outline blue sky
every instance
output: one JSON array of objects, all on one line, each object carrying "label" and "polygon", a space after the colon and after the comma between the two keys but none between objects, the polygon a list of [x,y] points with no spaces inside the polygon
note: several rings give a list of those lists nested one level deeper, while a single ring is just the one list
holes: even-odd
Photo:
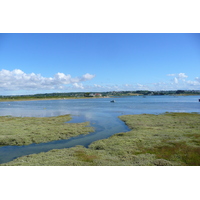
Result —
[{"label": "blue sky", "polygon": [[41,34],[19,33],[3,34],[0,34],[0,95],[21,94],[28,94],[58,92],[91,92],[131,90],[170,90],[185,89],[200,90],[200,34],[166,33],[157,34],[151,33],[74,33],[51,33]]}]

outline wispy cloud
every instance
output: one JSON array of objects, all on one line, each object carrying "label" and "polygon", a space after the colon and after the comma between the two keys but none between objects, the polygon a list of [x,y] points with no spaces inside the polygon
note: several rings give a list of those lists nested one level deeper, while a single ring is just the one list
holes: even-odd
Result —
[{"label": "wispy cloud", "polygon": [[180,73],[178,74],[169,74],[166,76],[174,76],[181,79],[189,77],[184,73]]},{"label": "wispy cloud", "polygon": [[173,83],[178,84],[179,82],[179,80],[184,81],[185,81],[185,80],[188,76],[184,73],[180,73],[178,74],[169,74],[166,76],[174,76],[174,78],[172,80]]},{"label": "wispy cloud", "polygon": [[7,93],[13,91],[26,91],[31,93],[35,93],[39,91],[43,92],[54,91],[59,92],[63,91],[68,92],[66,91],[74,92],[72,91],[93,92],[116,91],[124,91],[147,90],[176,90],[180,89],[193,90],[200,90],[200,78],[197,77],[193,80],[189,80],[188,76],[184,73],[172,74],[168,74],[166,75],[172,77],[171,79],[163,81],[158,82],[146,83],[140,82],[133,84],[128,83],[124,84],[89,84],[85,84],[86,81],[93,79],[96,76],[88,73],[87,73],[79,77],[71,77],[71,75],[62,73],[59,72],[52,77],[43,77],[42,75],[33,73],[27,74],[20,69],[16,69],[12,71],[6,70],[4,69],[0,71],[0,90]]},{"label": "wispy cloud", "polygon": [[102,85],[97,84],[89,85],[77,84],[73,84],[73,86],[69,86],[67,90],[73,90],[80,91],[80,89],[83,91],[91,91],[95,92],[96,91],[100,92],[107,91],[126,91],[145,90],[155,90],[153,91],[160,90],[176,90],[180,89],[189,90],[200,90],[200,78],[196,76],[195,80],[188,80],[188,76],[184,73],[181,73],[177,74],[167,74],[167,76],[171,76],[173,77],[172,79],[158,82],[154,82],[146,84],[142,83],[130,84],[129,83],[123,84],[100,84]]},{"label": "wispy cloud", "polygon": [[195,86],[199,87],[200,90],[200,78],[198,77],[196,77],[194,81],[187,81],[187,83],[191,86]]},{"label": "wispy cloud", "polygon": [[154,82],[146,84],[142,83],[130,84],[129,83],[120,85],[99,85],[95,84],[92,86],[84,86],[84,88],[89,90],[90,88],[90,91],[107,91],[114,90],[119,91],[128,90],[132,91],[137,90],[176,90],[180,89],[189,90],[200,90],[200,78],[198,77],[195,78],[195,80],[188,80],[188,75],[187,75],[184,73],[179,73],[177,74],[167,74],[167,76],[169,76],[173,77],[172,79],[158,82]]},{"label": "wispy cloud", "polygon": [[73,86],[77,89],[84,89],[84,87],[82,83],[77,84],[79,83],[74,83]]},{"label": "wispy cloud", "polygon": [[79,83],[93,79],[96,76],[88,73],[80,77],[71,77],[71,75],[67,75],[63,73],[58,73],[53,76],[55,77],[44,77],[39,74],[31,73],[32,74],[27,74],[21,70],[20,69],[16,69],[12,71],[6,70],[4,69],[0,71],[0,90],[8,90],[12,91],[21,90],[48,90],[61,89],[65,89],[65,85],[72,84],[76,87],[83,88],[83,86]]}]

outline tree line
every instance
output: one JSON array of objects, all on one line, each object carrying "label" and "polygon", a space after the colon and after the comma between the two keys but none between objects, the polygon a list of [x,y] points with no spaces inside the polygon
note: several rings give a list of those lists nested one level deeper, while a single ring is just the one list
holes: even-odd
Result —
[{"label": "tree line", "polygon": [[[155,91],[141,90],[138,90],[134,91],[116,91],[102,92],[98,92],[103,97],[110,96],[123,96],[142,95],[200,95],[200,90],[188,90],[162,91]],[[93,92],[71,92],[69,93],[48,93],[29,95],[0,95],[0,99],[39,99],[44,98],[61,98],[88,97],[92,97],[89,95],[93,93]],[[97,92],[94,93],[95,95]]]}]

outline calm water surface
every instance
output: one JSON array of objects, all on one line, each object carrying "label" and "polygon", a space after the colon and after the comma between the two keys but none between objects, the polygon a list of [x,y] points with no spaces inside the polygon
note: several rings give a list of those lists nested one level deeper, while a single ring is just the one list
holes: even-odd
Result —
[{"label": "calm water surface", "polygon": [[[54,149],[59,149],[72,147],[78,145],[82,145],[86,147],[94,141],[108,137],[116,133],[129,131],[129,128],[117,117],[121,115],[132,114],[141,114],[145,113],[150,114],[158,114],[166,112],[196,112],[200,113],[200,104],[198,100],[200,96],[180,96],[176,97],[172,96],[136,96],[134,97],[113,98],[89,99],[56,100],[32,101],[6,102],[0,102],[0,116],[4,116],[8,115],[24,117],[46,117],[71,114],[73,118],[69,123],[73,123],[89,121],[91,126],[95,127],[95,132],[84,136],[79,136],[66,140],[62,140],[45,143],[22,146],[10,146],[0,147],[0,163],[8,162],[14,159],[14,158],[35,153],[44,152]],[[115,98],[116,103],[111,103],[109,102]]]}]

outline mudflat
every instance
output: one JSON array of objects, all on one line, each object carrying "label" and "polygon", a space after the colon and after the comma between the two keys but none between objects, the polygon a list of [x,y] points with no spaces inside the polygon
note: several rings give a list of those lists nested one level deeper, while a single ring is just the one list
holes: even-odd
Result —
[{"label": "mudflat", "polygon": [[93,142],[88,148],[81,146],[56,150],[56,149],[47,152],[20,157],[10,162],[1,165],[13,166],[11,165],[20,166],[37,166],[35,165],[44,166],[200,166],[200,114],[194,113],[164,113],[166,114],[154,115],[153,114],[127,115],[118,117],[125,122],[132,130],[128,132],[115,134],[107,139],[105,139]]}]

